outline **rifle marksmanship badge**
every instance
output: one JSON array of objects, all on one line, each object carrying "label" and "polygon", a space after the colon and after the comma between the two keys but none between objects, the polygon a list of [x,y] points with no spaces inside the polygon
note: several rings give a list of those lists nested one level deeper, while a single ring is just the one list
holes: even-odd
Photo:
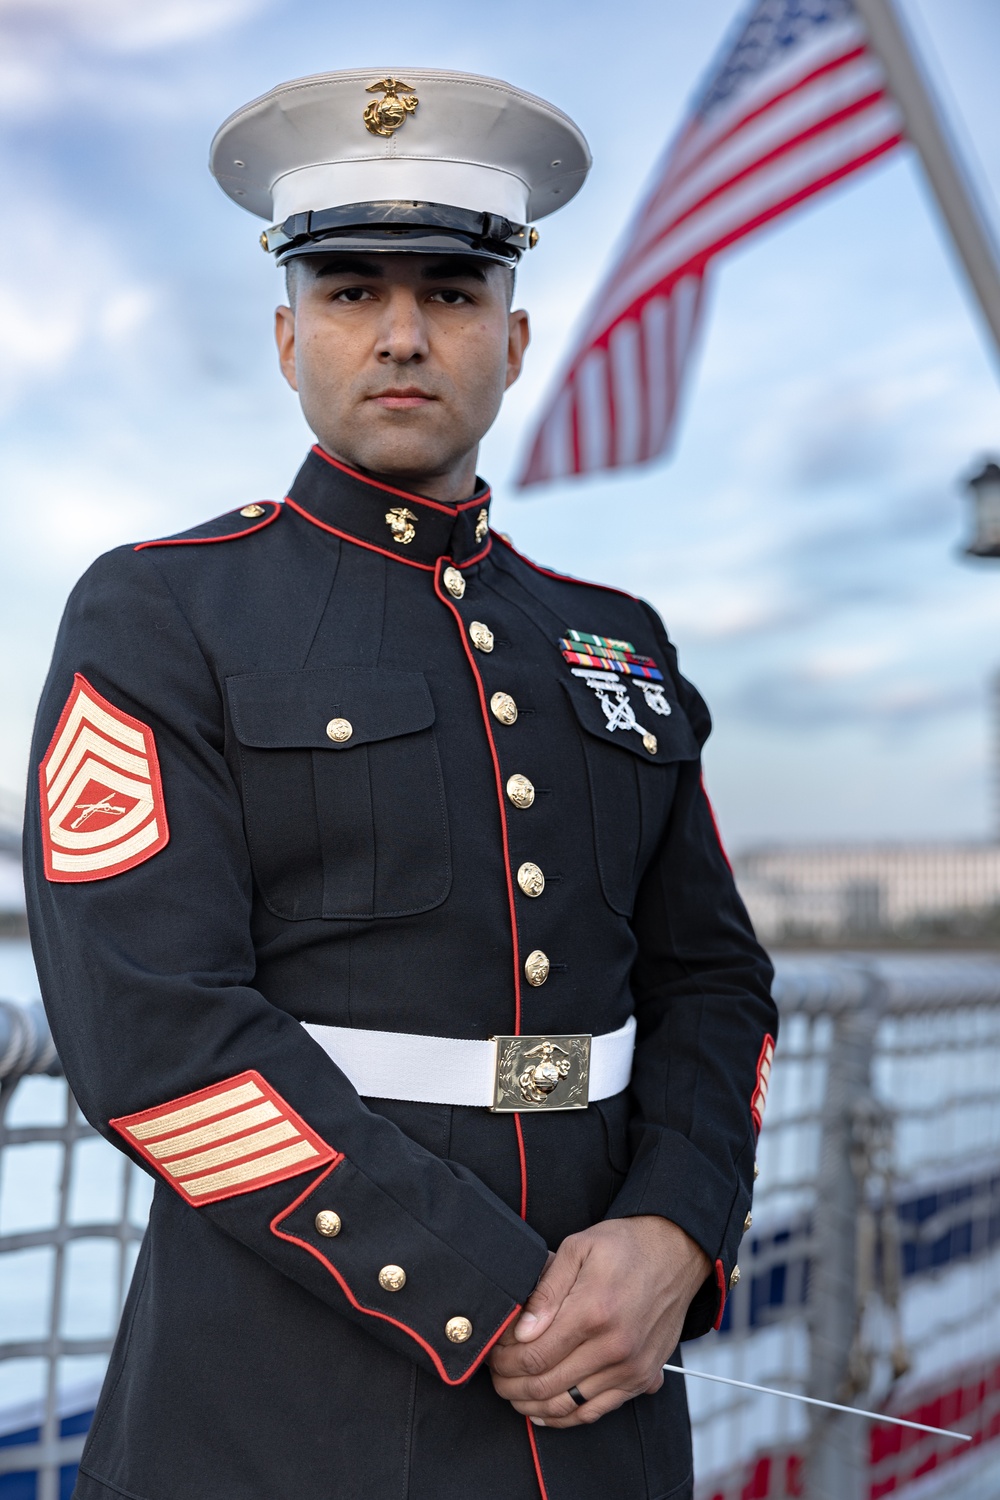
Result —
[{"label": "rifle marksmanship badge", "polygon": [[363,119],[368,132],[378,136],[389,137],[404,124],[408,114],[413,114],[418,106],[419,100],[413,91],[414,87],[392,77],[387,77],[367,87],[366,92],[371,93],[383,92],[384,97],[370,102],[364,110]]},{"label": "rifle marksmanship badge", "polygon": [[46,877],[53,883],[70,883],[103,879],[133,868],[164,848],[169,838],[156,748],[151,730],[98,694],[81,674],[76,674],[73,687],[40,768],[41,823]]},{"label": "rifle marksmanship badge", "polygon": [[567,628],[566,636],[559,640],[560,649],[574,676],[580,678],[593,690],[604,712],[607,732],[636,732],[649,754],[655,755],[659,746],[656,735],[638,721],[629,691],[630,685],[641,693],[646,710],[661,716],[669,716],[672,708],[664,696],[662,673],[653,658],[638,654],[633,643]]}]

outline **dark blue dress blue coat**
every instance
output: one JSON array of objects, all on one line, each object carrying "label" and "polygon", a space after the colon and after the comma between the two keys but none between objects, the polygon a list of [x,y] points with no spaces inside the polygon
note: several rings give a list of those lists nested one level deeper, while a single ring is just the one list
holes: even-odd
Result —
[{"label": "dark blue dress blue coat", "polygon": [[[94,563],[69,600],[38,715],[26,845],[31,932],[44,996],[66,1073],[89,1120],[158,1176],[151,1217],[76,1489],[77,1500],[609,1500],[665,1500],[690,1494],[692,1455],[682,1382],[674,1380],[585,1429],[535,1430],[494,1394],[484,1360],[564,1236],[605,1218],[656,1213],[677,1222],[703,1247],[716,1269],[691,1306],[684,1335],[697,1336],[718,1321],[750,1203],[756,1135],[774,1025],[769,968],[738,897],[701,782],[699,758],[710,720],[652,609],[633,597],[538,569],[486,528],[486,487],[457,509],[391,490],[340,466],[313,449],[284,504],[251,506],[168,541],[118,549]],[[497,1033],[608,1033],[636,1014],[639,1032],[631,1088],[578,1112],[499,1115],[484,1109],[361,1098],[300,1021],[483,1040]],[[612,728],[606,706],[560,647],[570,630],[628,644],[663,675],[660,711],[627,679],[634,729]],[[234,1181],[203,1131],[220,1095],[270,1113],[275,1171]],[[181,1188],[153,1147],[186,1129],[207,1141],[201,1200]],[[97,780],[58,803],[68,743],[90,721]],[[544,871],[542,895],[525,896],[514,877],[525,861]],[[505,787],[516,772],[535,786],[532,806],[515,807]],[[536,949],[549,956],[547,981],[529,985],[523,964]],[[385,1291],[378,1274],[389,1263],[405,1269],[405,1287]],[[518,716],[508,724],[490,707],[496,693],[513,699]],[[340,1216],[336,1238],[317,1231],[322,1210]],[[444,1332],[455,1316],[473,1325],[459,1344]],[[472,644],[473,621],[492,632],[492,651]],[[335,717],[352,726],[346,743],[326,733]],[[462,573],[461,598],[443,580],[449,565]]]}]

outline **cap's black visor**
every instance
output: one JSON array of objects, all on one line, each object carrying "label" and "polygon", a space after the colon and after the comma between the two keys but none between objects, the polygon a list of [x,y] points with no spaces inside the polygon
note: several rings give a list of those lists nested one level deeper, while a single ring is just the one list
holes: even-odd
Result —
[{"label": "cap's black visor", "polygon": [[278,265],[301,255],[362,252],[385,253],[461,254],[515,266],[522,251],[533,243],[534,231],[498,216],[443,205],[411,202],[372,202],[296,214],[265,231],[260,238],[264,249],[275,253]]}]

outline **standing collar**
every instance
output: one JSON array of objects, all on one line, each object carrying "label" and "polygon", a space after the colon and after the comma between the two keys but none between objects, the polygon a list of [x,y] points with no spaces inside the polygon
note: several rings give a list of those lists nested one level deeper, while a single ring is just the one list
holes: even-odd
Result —
[{"label": "standing collar", "polygon": [[326,454],[317,444],[310,451],[292,486],[286,502],[314,524],[345,539],[417,567],[431,570],[443,556],[464,567],[483,558],[492,546],[488,525],[491,491],[479,479],[473,497],[453,507],[373,480]]}]

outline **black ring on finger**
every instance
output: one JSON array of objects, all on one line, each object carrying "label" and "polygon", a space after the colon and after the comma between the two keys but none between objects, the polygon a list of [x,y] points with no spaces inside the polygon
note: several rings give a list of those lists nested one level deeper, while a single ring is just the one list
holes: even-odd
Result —
[{"label": "black ring on finger", "polygon": [[587,1400],[582,1394],[575,1384],[569,1388],[568,1393],[578,1407],[586,1404]]}]

